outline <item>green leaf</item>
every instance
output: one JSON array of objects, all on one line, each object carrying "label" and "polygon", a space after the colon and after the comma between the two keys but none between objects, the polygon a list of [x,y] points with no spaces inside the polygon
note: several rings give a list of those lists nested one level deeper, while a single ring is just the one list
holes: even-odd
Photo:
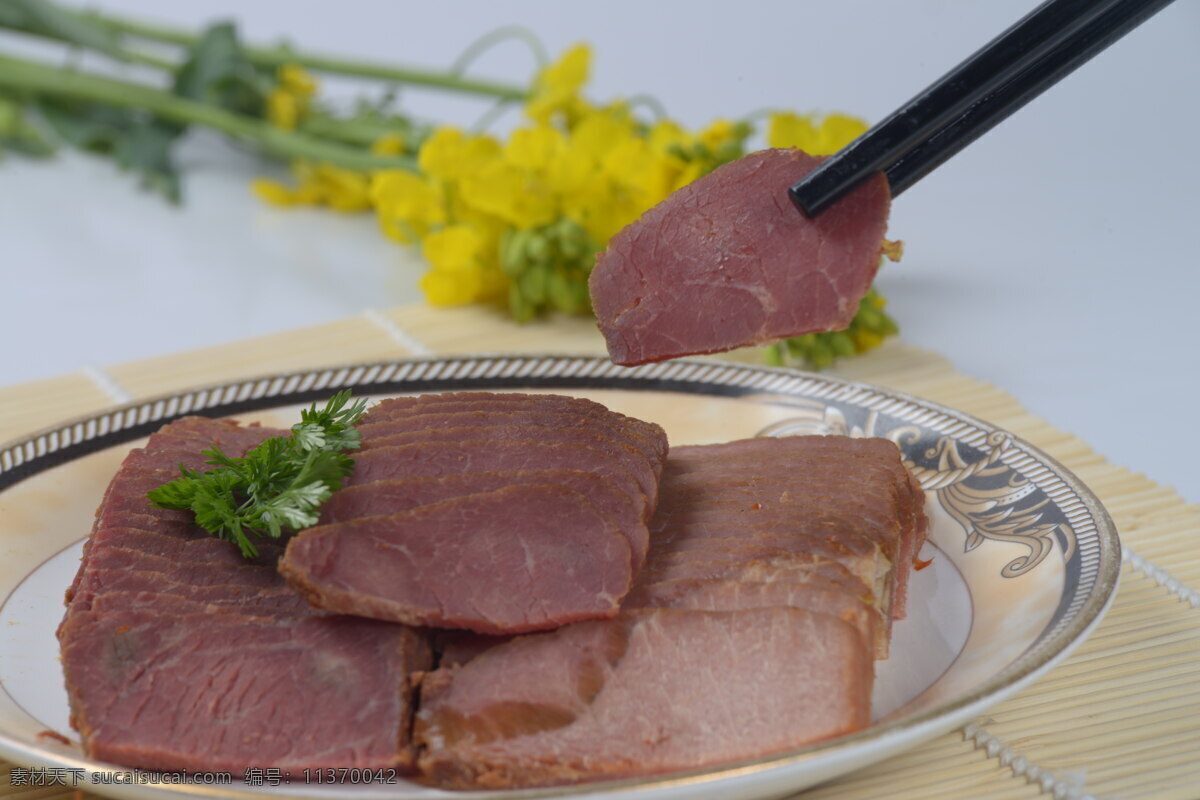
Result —
[{"label": "green leaf", "polygon": [[0,0],[0,27],[19,30],[63,41],[100,52],[119,60],[125,60],[118,34],[102,23],[44,0]]},{"label": "green leaf", "polygon": [[196,524],[219,537],[237,544],[246,558],[259,554],[250,537],[280,538],[286,530],[299,530],[317,523],[320,507],[352,471],[355,462],[341,451],[359,447],[361,434],[352,427],[365,412],[365,400],[353,402],[349,390],[335,396],[321,409],[316,404],[301,413],[301,422],[293,427],[292,436],[268,438],[240,458],[230,457],[216,447],[203,451],[213,469],[203,473],[181,467],[182,477],[148,492],[149,499],[160,507],[192,510]]},{"label": "green leaf", "polygon": [[26,119],[22,105],[14,99],[0,96],[0,145],[32,157],[46,157],[54,153],[55,147],[40,130]]},{"label": "green leaf", "polygon": [[174,93],[183,97],[217,106],[232,112],[254,116],[262,116],[265,102],[265,86],[258,72],[246,57],[238,40],[235,26],[231,23],[220,23],[209,26],[190,49],[186,60],[177,71],[173,89]]},{"label": "green leaf", "polygon": [[180,176],[171,159],[171,149],[180,132],[177,127],[155,120],[132,125],[115,141],[114,156],[119,165],[140,175],[142,186],[161,193],[172,203],[179,203],[181,199]]},{"label": "green leaf", "polygon": [[177,480],[160,486],[148,493],[149,499],[159,508],[178,510],[185,510],[190,508],[198,493],[202,484],[194,477],[188,476],[185,469],[185,475]]},{"label": "green leaf", "polygon": [[178,125],[160,120],[140,112],[91,103],[43,99],[39,106],[42,116],[63,140],[75,147],[97,153],[111,155],[118,165],[139,174],[143,186],[158,191],[173,202],[178,202],[181,196],[179,175],[171,159],[171,148],[183,129]]}]

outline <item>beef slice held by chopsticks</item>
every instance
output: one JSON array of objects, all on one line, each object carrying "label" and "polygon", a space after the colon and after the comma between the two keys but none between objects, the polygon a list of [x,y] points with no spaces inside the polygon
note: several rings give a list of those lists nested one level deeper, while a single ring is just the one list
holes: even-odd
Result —
[{"label": "beef slice held by chopsticks", "polygon": [[787,189],[823,161],[796,149],[763,150],[730,163],[678,190],[612,238],[606,251],[599,256],[590,279],[591,300],[612,361],[629,366],[687,355],[718,352],[808,333],[843,329],[848,326],[875,277],[883,247],[890,201],[886,179],[876,175],[814,220],[804,217],[791,202]]}]

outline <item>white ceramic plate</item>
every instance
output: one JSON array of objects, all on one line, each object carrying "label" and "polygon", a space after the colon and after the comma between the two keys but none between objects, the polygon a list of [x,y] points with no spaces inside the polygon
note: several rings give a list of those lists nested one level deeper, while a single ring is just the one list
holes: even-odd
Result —
[{"label": "white ceramic plate", "polygon": [[[1113,595],[1119,568],[1119,544],[1111,521],[1097,500],[1077,479],[1043,453],[1000,430],[953,410],[887,390],[794,371],[684,360],[626,370],[594,357],[503,357],[499,356],[388,362],[262,378],[166,396],[53,428],[0,449],[0,747],[0,754],[20,767],[62,769],[48,774],[93,791],[123,797],[259,797],[284,794],[329,798],[515,797],[561,795],[615,798],[766,798],[801,789],[883,759],[969,721],[1052,668],[1097,624]],[[62,596],[78,565],[80,548],[103,490],[126,452],[168,419],[193,412],[289,426],[300,408],[348,386],[361,396],[472,389],[548,391],[592,398],[620,412],[662,424],[674,444],[710,443],[761,435],[838,433],[892,438],[927,490],[932,527],[923,557],[933,562],[911,578],[908,619],[895,625],[891,658],[878,664],[872,727],[860,733],[763,760],[692,774],[527,792],[445,793],[406,783],[358,785],[306,784],[296,775],[289,786],[181,785],[125,775],[134,783],[101,784],[126,770],[84,758],[69,722],[54,630],[63,613]],[[66,735],[72,742],[61,743],[45,731]]]}]

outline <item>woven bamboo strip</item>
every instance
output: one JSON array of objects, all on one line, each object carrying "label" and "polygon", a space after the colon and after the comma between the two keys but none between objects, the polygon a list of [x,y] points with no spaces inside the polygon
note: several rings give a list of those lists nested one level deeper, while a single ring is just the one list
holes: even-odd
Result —
[{"label": "woven bamboo strip", "polygon": [[[952,733],[935,740],[920,750],[866,768],[849,777],[823,786],[815,793],[818,797],[837,796],[851,788],[857,793],[895,785],[914,789],[930,785],[927,779],[932,775],[949,778],[975,773],[983,760],[971,744],[964,741],[960,734]],[[809,791],[803,796],[808,800]]]},{"label": "woven bamboo strip", "polygon": [[[1190,787],[1199,785],[1200,688],[1200,613],[1143,573],[1125,566],[1123,586],[1107,618],[1080,650],[1052,673],[987,714],[983,730],[1007,744],[1035,778],[1032,783],[960,733],[949,733],[900,756],[804,794],[805,800],[847,800],[885,796],[892,800],[1023,800],[1045,794],[1038,770],[1052,770],[1065,787],[1076,772],[1087,778],[1082,790],[1096,796],[1165,800],[1198,796]],[[1082,442],[1023,410],[1011,395],[960,374],[942,357],[893,341],[874,352],[840,365],[837,372],[849,378],[887,386],[961,409],[1014,432],[1058,458],[1096,491],[1113,515],[1127,545],[1194,588],[1200,583],[1200,556],[1194,550],[1200,526],[1200,506],[1186,506],[1173,491],[1110,464]],[[287,369],[402,356],[404,349],[374,326],[359,319],[290,334],[112,369],[119,382],[135,395],[155,394],[183,386]],[[500,317],[471,309],[444,311],[408,307],[386,313],[389,320],[435,352],[602,352],[602,341],[590,323],[573,319],[546,325],[517,326]],[[34,800],[69,800],[70,790],[0,785],[0,796]],[[0,411],[26,406],[35,386],[0,390]],[[24,418],[10,425],[8,415],[0,413],[0,431],[24,432]],[[109,404],[92,383],[83,378],[96,408]],[[737,360],[754,360],[755,352],[735,353]],[[43,425],[65,416],[52,409]]]},{"label": "woven bamboo strip", "polygon": [[0,389],[0,444],[36,430],[79,416],[98,411],[111,405],[113,401],[92,380],[80,373],[72,374]]},{"label": "woven bamboo strip", "polygon": [[1140,796],[1157,800],[1195,800],[1197,793],[1195,784],[1188,785],[1188,780],[1195,778],[1194,767],[1187,765],[1183,767],[1157,764],[1151,763],[1150,768],[1139,772],[1105,777],[1105,782],[1111,797],[1126,797],[1136,794]]},{"label": "woven bamboo strip", "polygon": [[[1082,655],[1072,658],[1045,678],[1046,684],[1062,691],[1085,686],[1097,692],[1108,680],[1126,692],[1140,691],[1129,687],[1128,680],[1135,678],[1165,682],[1195,680],[1194,676],[1199,667],[1185,660],[1170,663],[1154,664],[1157,654],[1135,654],[1116,664],[1107,663],[1108,651],[1100,651],[1097,658],[1090,660]],[[1004,706],[1009,713],[1045,702],[1034,696],[1021,694]],[[1182,646],[1181,650],[1187,653],[1187,646]]]},{"label": "woven bamboo strip", "polygon": [[[1021,800],[1039,796],[1040,790],[1014,778],[1010,769],[1000,765],[957,735],[951,735],[945,745],[938,739],[936,750],[943,756],[938,761],[916,767],[909,766],[907,757],[902,756],[857,773],[853,777],[819,787],[795,796],[804,800],[855,800],[886,797],[890,800],[959,800],[982,797],[987,793],[996,793],[1007,800]],[[957,752],[946,752],[951,741]]]},{"label": "woven bamboo strip", "polygon": [[1019,697],[1000,707],[1004,719],[1037,718],[1040,713],[1059,711],[1070,714],[1077,705],[1079,713],[1094,715],[1103,711],[1136,705],[1169,695],[1178,702],[1189,700],[1194,707],[1198,700],[1195,684],[1200,672],[1193,667],[1186,667],[1179,663],[1187,654],[1195,652],[1196,637],[1188,637],[1173,647],[1145,648],[1137,653],[1116,653],[1105,649],[1105,658],[1110,659],[1115,654],[1142,667],[1133,675],[1124,670],[1114,676],[1106,663],[1102,673],[1098,670],[1087,680],[1077,682],[1046,679],[1048,683],[1038,691]]},{"label": "woven bamboo strip", "polygon": [[0,791],[5,797],[18,798],[22,800],[46,800],[51,797],[64,796],[70,796],[71,790],[60,785],[48,786],[20,785],[11,785],[11,770],[6,768],[0,776]]},{"label": "woven bamboo strip", "polygon": [[365,318],[357,317],[331,323],[190,352],[115,366],[107,371],[134,397],[145,397],[199,385],[215,383],[282,371],[319,367],[348,362],[406,357],[412,354]]},{"label": "woven bamboo strip", "polygon": [[603,341],[593,322],[578,318],[565,318],[532,322],[522,326],[514,324],[500,312],[488,312],[470,308],[436,310],[421,306],[412,306],[388,312],[387,317],[404,330],[414,335],[433,351],[444,356],[485,352],[604,353]]}]

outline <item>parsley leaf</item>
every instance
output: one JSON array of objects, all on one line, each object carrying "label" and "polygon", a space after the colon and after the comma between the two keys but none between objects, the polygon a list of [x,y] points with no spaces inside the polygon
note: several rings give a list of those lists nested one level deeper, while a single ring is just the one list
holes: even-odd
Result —
[{"label": "parsley leaf", "polygon": [[270,437],[241,457],[230,457],[217,448],[202,451],[214,468],[204,473],[181,466],[181,477],[149,492],[147,497],[159,508],[193,511],[197,526],[238,545],[245,558],[257,557],[258,551],[250,537],[279,539],[287,531],[297,531],[317,523],[321,506],[353,470],[354,462],[344,451],[358,449],[362,436],[354,427],[366,409],[363,399],[353,403],[348,389],[331,398],[322,410],[315,405],[301,412],[301,422],[294,426],[289,437]]}]

